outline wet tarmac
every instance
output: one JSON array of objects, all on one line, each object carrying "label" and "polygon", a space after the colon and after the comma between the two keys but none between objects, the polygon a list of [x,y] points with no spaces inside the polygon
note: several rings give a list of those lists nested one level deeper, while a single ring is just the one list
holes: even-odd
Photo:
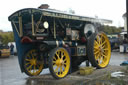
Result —
[{"label": "wet tarmac", "polygon": [[[50,79],[54,81],[55,82],[49,82],[49,78],[48,80],[47,76],[42,76],[38,78],[35,79],[34,77],[28,77],[26,74],[22,73],[21,73],[18,62],[17,56],[11,56],[8,58],[0,58],[0,85],[50,85],[48,84],[55,85],[59,85],[59,83],[61,81],[58,81],[54,79],[50,76]],[[123,54],[123,53],[116,52],[112,52],[111,56],[110,65],[114,65],[118,66],[124,61],[128,60],[128,53]],[[49,74],[49,70],[48,69],[44,69],[41,74],[43,75],[44,74]],[[44,79],[42,83],[41,77],[45,77],[46,79],[45,81]],[[66,83],[63,84],[61,83],[61,85],[71,85]],[[81,82],[82,82],[82,80],[78,81]],[[72,78],[71,75],[70,77]],[[84,65],[83,63],[82,65]],[[87,78],[86,80],[88,80]],[[57,82],[58,84],[56,84]],[[102,85],[101,83],[100,85]],[[77,80],[77,77],[76,78]],[[69,81],[70,83],[70,80]]]},{"label": "wet tarmac", "polygon": [[116,52],[112,52],[111,55],[110,63],[108,64],[113,65],[120,66],[120,64],[124,61],[128,61],[128,53],[124,53]]}]

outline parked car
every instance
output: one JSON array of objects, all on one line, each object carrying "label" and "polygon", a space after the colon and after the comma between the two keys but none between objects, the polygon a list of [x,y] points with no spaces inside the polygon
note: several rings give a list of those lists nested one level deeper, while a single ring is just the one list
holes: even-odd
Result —
[{"label": "parked car", "polygon": [[1,43],[0,48],[0,57],[9,57],[10,55],[10,50],[8,45],[2,45]]},{"label": "parked car", "polygon": [[119,49],[120,43],[120,42],[119,38],[117,34],[113,34],[111,35],[107,35],[109,39],[111,46],[111,50],[118,49]]}]

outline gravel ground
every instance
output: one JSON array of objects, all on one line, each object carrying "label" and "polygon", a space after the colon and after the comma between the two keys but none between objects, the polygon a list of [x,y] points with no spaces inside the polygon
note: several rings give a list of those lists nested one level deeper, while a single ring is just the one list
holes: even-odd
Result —
[{"label": "gravel ground", "polygon": [[[59,84],[64,85],[75,85],[73,84],[78,85],[84,85],[84,84],[88,85],[88,84],[90,85],[94,83],[94,79],[96,81],[95,84],[98,80],[99,82],[104,80],[103,84],[104,83],[106,82],[107,83],[105,80],[106,80],[108,81],[108,75],[109,75],[113,72],[122,71],[126,71],[126,67],[122,66],[124,67],[120,66],[113,66],[109,65],[107,68],[103,69],[95,69],[93,73],[89,75],[80,75],[78,70],[77,72],[76,72],[68,75],[68,76],[63,79],[57,80],[53,79],[51,75],[47,74],[46,75],[42,75],[35,77],[30,77],[28,78],[29,82],[29,83],[33,81],[34,81],[34,85],[38,84],[41,85],[51,85],[49,84],[56,85],[61,85]],[[122,78],[121,76],[120,79],[126,79],[128,75],[127,76],[125,72],[125,77]],[[109,78],[110,79],[109,81],[112,80]],[[110,83],[110,82],[107,82],[109,83]],[[100,85],[102,85],[101,83]],[[119,80],[119,77],[118,78]]]}]

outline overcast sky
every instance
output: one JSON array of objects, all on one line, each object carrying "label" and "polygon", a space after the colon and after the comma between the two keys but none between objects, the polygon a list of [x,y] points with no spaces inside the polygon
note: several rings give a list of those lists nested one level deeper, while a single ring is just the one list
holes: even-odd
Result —
[{"label": "overcast sky", "polygon": [[8,20],[8,16],[15,12],[16,11],[20,9],[27,8],[36,8],[42,4],[49,4],[50,6],[50,8],[56,9],[60,10],[65,11],[71,8],[72,9],[74,10],[77,15],[89,16],[93,17],[98,16],[99,18],[108,19],[113,21],[113,23],[112,25],[117,26],[121,26],[125,25],[123,24],[124,22],[122,16],[126,11],[126,0],[2,0],[0,3],[0,30],[8,31],[12,31],[11,24]]}]

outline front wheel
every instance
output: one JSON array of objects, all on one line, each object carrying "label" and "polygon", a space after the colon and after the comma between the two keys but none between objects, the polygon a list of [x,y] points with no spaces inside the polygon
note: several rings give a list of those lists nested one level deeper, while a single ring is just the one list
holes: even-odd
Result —
[{"label": "front wheel", "polygon": [[88,41],[87,46],[87,51],[88,55],[87,53],[90,63],[91,61],[92,66],[99,68],[105,68],[109,63],[111,55],[111,48],[109,40],[106,35],[105,33],[101,32],[99,33],[95,33],[91,35]]},{"label": "front wheel", "polygon": [[34,76],[39,75],[43,68],[43,61],[39,55],[38,54],[36,49],[30,49],[32,50],[28,50],[28,51],[23,58],[23,62],[24,72],[28,75],[30,76]]},{"label": "front wheel", "polygon": [[70,56],[68,52],[65,48],[59,47],[61,48],[56,48],[51,51],[49,58],[49,68],[51,73],[54,78],[59,79],[63,78],[68,74],[70,67]]}]

